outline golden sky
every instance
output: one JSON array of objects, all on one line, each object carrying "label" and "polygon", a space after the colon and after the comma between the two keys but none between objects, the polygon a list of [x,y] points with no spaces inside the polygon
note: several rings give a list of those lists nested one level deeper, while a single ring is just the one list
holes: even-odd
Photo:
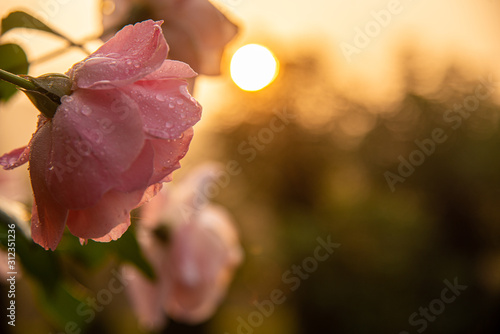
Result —
[{"label": "golden sky", "polygon": [[[280,52],[299,50],[305,41],[314,42],[331,55],[332,66],[337,76],[344,78],[346,82],[359,80],[360,76],[364,77],[363,82],[367,86],[380,87],[381,78],[386,78],[394,66],[392,55],[397,46],[403,42],[409,45],[415,44],[425,47],[430,62],[436,62],[440,59],[451,55],[482,70],[491,66],[493,72],[500,54],[498,39],[500,30],[499,5],[494,0],[350,0],[216,0],[218,4],[242,27],[240,35],[234,42],[229,51],[247,43],[267,43],[280,48],[274,51],[279,58]],[[100,30],[99,0],[1,0],[0,13],[5,16],[9,10],[25,8],[47,20],[55,28],[77,40],[98,35]],[[7,36],[22,45],[33,59],[63,45],[58,41],[30,32],[24,32],[15,36]],[[37,75],[48,72],[63,72],[86,55],[76,50],[55,60],[32,67],[30,74]],[[12,121],[12,117],[26,117],[33,118],[36,113],[28,107],[29,101],[19,94],[12,102],[2,108],[5,112],[0,113],[1,124]],[[0,124],[0,149],[5,151],[5,146],[21,145],[30,138],[33,128],[18,130],[10,128],[4,129]],[[217,79],[202,79],[198,85],[198,98],[209,107],[217,101],[209,101],[210,91],[217,88]],[[372,27],[371,35],[361,44],[356,45],[356,35]],[[346,56],[345,45],[357,47],[358,53]],[[6,138],[12,138],[7,145]]]}]

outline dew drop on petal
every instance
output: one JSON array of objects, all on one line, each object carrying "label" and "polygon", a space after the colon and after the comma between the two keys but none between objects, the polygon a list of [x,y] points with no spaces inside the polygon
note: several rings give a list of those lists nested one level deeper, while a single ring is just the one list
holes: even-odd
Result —
[{"label": "dew drop on petal", "polygon": [[132,63],[132,60],[128,59],[127,61],[126,59],[126,65],[132,65],[133,61]]},{"label": "dew drop on petal", "polygon": [[157,94],[156,97],[157,100],[161,102],[162,102],[166,101],[166,97],[162,94]]},{"label": "dew drop on petal", "polygon": [[61,97],[61,102],[64,103],[69,103],[73,101],[73,97],[71,96],[66,95]]},{"label": "dew drop on petal", "polygon": [[174,104],[173,103],[169,103],[169,108],[174,108]]},{"label": "dew drop on petal", "polygon": [[176,100],[176,103],[179,105],[181,105],[185,102],[183,100],[179,98],[179,99]]},{"label": "dew drop on petal", "polygon": [[91,114],[92,113],[92,109],[88,106],[87,107],[86,105],[82,107],[81,112],[83,115],[87,116]]},{"label": "dew drop on petal", "polygon": [[174,125],[170,122],[166,122],[165,125],[166,128],[172,128],[173,126]]}]

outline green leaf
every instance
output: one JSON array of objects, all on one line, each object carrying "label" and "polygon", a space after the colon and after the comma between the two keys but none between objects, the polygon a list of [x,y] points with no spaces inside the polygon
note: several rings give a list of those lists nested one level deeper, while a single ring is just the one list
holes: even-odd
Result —
[{"label": "green leaf", "polygon": [[149,278],[154,279],[155,277],[154,271],[148,261],[144,256],[137,242],[133,226],[130,226],[128,230],[117,240],[104,243],[91,240],[88,241],[88,244],[82,246],[75,237],[68,234],[64,235],[56,251],[61,253],[61,255],[69,255],[75,261],[89,268],[94,268],[100,265],[109,256],[113,255],[121,262],[127,262],[133,264]]},{"label": "green leaf", "polygon": [[22,11],[16,11],[10,13],[7,17],[3,18],[1,24],[1,35],[5,34],[9,30],[17,28],[24,28],[33,29],[50,33],[69,41],[69,39],[63,35],[59,33],[45,24],[31,15]]},{"label": "green leaf", "polygon": [[[26,54],[21,47],[15,44],[4,44],[0,46],[0,68],[8,71],[15,74],[27,74],[29,65]],[[0,79],[0,102],[5,102],[9,99],[16,93],[17,89],[14,85],[4,81]]]},{"label": "green leaf", "polygon": [[59,254],[55,252],[46,251],[27,237],[17,224],[16,220],[0,209],[0,244],[9,252],[15,248],[15,265],[12,270],[18,272],[22,268],[24,273],[32,278],[37,284],[36,294],[41,305],[40,308],[44,311],[57,323],[60,328],[64,328],[68,322],[74,322],[74,326],[80,327],[84,326],[84,319],[78,312],[78,308],[84,303],[77,296],[79,295],[74,287],[65,282],[64,276],[60,268]]},{"label": "green leaf", "polygon": [[40,309],[49,315],[51,319],[55,320],[60,328],[64,329],[68,326],[75,328],[81,329],[86,326],[85,322],[86,318],[81,316],[81,310],[90,307],[82,301],[83,297],[82,295],[80,299],[74,296],[78,295],[75,288],[62,281],[60,281],[55,289],[51,291],[43,289],[37,291],[37,295]]}]

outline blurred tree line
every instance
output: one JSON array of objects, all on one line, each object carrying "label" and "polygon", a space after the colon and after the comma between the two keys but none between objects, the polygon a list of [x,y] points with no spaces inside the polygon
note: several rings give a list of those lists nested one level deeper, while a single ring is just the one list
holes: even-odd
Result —
[{"label": "blurred tree line", "polygon": [[[219,317],[214,320],[216,332],[238,333],[238,316],[245,320],[256,308],[254,302],[266,300],[273,289],[279,288],[285,292],[287,300],[260,324],[251,328],[254,333],[416,333],[500,333],[500,224],[500,159],[495,152],[500,147],[499,106],[492,101],[500,93],[491,72],[473,77],[463,66],[449,64],[440,74],[423,80],[416,51],[406,50],[400,56],[398,93],[382,104],[374,104],[366,100],[363,90],[349,91],[339,89],[338,82],[326,75],[332,65],[311,51],[282,64],[281,74],[271,86],[258,93],[235,91],[227,107],[213,118],[206,145],[221,162],[237,160],[241,167],[241,174],[233,178],[216,199],[230,208],[241,223],[242,238],[247,250],[246,262]],[[302,281],[298,289],[290,291],[283,279],[283,273],[312,255],[319,237],[329,237],[341,246]],[[468,286],[451,304],[436,302],[446,285],[445,280]],[[426,316],[420,308],[434,310]],[[241,327],[240,333],[251,332]]]}]

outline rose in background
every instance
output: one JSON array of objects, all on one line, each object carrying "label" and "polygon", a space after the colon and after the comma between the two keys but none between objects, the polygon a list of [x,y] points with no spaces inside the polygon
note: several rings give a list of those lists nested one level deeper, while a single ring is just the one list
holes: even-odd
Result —
[{"label": "rose in background", "polygon": [[147,19],[164,20],[162,28],[171,50],[168,58],[179,60],[187,63],[198,73],[206,75],[220,75],[220,64],[225,46],[238,33],[238,27],[233,23],[213,5],[206,0],[106,0],[103,3],[103,26],[104,32],[102,38],[105,40],[124,25]]},{"label": "rose in background", "polygon": [[138,241],[145,255],[155,269],[156,281],[149,280],[133,266],[123,267],[124,273],[129,280],[127,289],[135,311],[142,326],[152,329],[158,329],[165,325],[165,313],[177,321],[193,324],[203,322],[213,315],[224,296],[236,268],[242,262],[243,254],[232,218],[225,208],[208,202],[202,193],[207,184],[214,181],[218,168],[216,164],[206,163],[193,171],[180,183],[174,187],[166,187],[153,199],[141,208],[141,217],[136,228]]},{"label": "rose in background", "polygon": [[31,182],[35,199],[32,212],[31,231],[33,240],[45,248],[54,250],[60,242],[65,226],[84,243],[88,239],[105,242],[119,238],[127,229],[130,224],[130,211],[154,195],[161,187],[162,182],[170,181],[170,174],[180,166],[179,161],[186,153],[193,133],[192,127],[201,117],[201,107],[188,92],[186,79],[197,75],[186,63],[167,60],[168,47],[161,29],[161,21],[148,20],[134,25],[126,26],[90,56],[75,65],[68,71],[69,91],[60,98],[60,104],[53,115],[45,113],[40,115],[36,132],[27,146],[13,151],[0,157],[0,164],[6,169],[13,169],[29,161]]},{"label": "rose in background", "polygon": [[[29,214],[26,206],[21,203],[28,197],[28,188],[19,174],[5,171],[0,168],[0,209],[1,213],[6,215],[15,222],[22,232],[29,236],[29,227],[27,223],[29,219]],[[8,254],[6,249],[0,247],[0,277],[4,283],[9,276],[7,273],[13,271],[9,269]],[[18,270],[18,277],[22,276],[20,267]]]}]

